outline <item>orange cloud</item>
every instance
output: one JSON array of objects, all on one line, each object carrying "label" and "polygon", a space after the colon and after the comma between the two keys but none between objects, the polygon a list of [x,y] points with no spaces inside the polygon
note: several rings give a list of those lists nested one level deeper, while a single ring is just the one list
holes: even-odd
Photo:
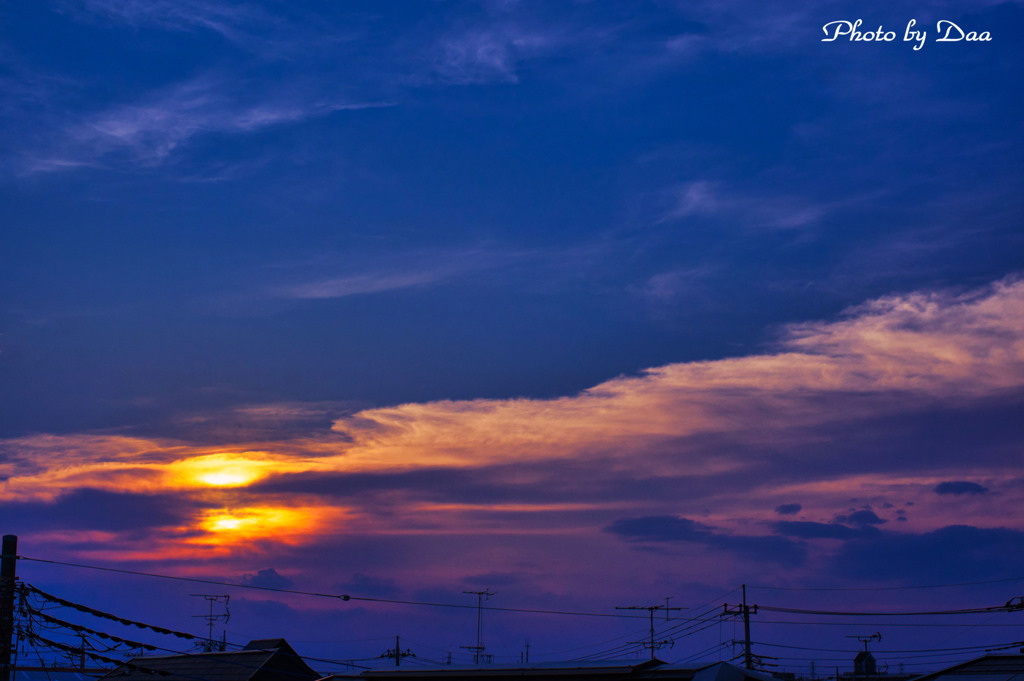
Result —
[{"label": "orange cloud", "polygon": [[[253,538],[258,527],[303,527],[290,541],[303,542],[343,525],[384,530],[387,520],[361,523],[358,509],[342,508],[318,494],[268,500],[246,490],[251,485],[281,475],[397,473],[428,469],[472,469],[502,465],[510,483],[529,485],[552,476],[537,466],[562,462],[591,466],[603,480],[626,474],[634,478],[668,476],[708,479],[745,470],[761,462],[763,444],[785,453],[790,445],[830,441],[830,428],[855,421],[999,396],[1024,388],[1024,280],[1010,279],[970,293],[931,292],[885,297],[848,311],[840,320],[787,326],[776,353],[701,362],[676,363],[612,379],[574,395],[551,399],[464,400],[405,404],[366,410],[334,422],[334,433],[313,432],[284,441],[244,442],[215,447],[152,439],[89,435],[39,435],[2,442],[5,501],[52,501],[79,487],[148,494],[171,493],[233,500],[196,509],[183,543],[230,547]],[[756,480],[739,494],[716,493],[750,521],[767,517],[755,507],[772,508],[798,493],[807,496],[806,507],[826,514],[827,500],[855,490],[861,496],[883,498],[894,482],[868,471],[865,477],[827,476],[795,486]],[[440,533],[444,515],[454,518],[472,508],[535,510],[565,509],[551,501],[435,504],[421,506]],[[908,495],[925,498],[936,478],[926,470],[899,483]],[[251,407],[250,412],[275,417],[279,407]],[[586,508],[612,510],[615,498]],[[709,445],[701,437],[720,437],[720,445]],[[397,492],[391,503],[406,503]],[[394,518],[409,517],[396,507]],[[729,517],[711,514],[726,525]]]},{"label": "orange cloud", "polygon": [[[525,399],[448,401],[411,404],[368,410],[338,421],[334,428],[353,437],[354,443],[337,462],[338,470],[410,468],[429,466],[469,466],[591,456],[605,460],[626,460],[631,469],[646,464],[633,456],[655,442],[707,433],[727,433],[739,440],[784,442],[798,428],[995,395],[1024,387],[1024,281],[1010,280],[971,294],[925,293],[888,297],[849,311],[842,321],[800,324],[788,327],[781,353],[710,361],[673,364],[646,370],[640,376],[616,378],[572,396],[548,400]],[[683,452],[673,467],[690,475],[716,474],[744,464],[727,455],[688,458]],[[841,411],[822,403],[822,396],[853,394],[877,395],[873,400],[849,400]]]}]

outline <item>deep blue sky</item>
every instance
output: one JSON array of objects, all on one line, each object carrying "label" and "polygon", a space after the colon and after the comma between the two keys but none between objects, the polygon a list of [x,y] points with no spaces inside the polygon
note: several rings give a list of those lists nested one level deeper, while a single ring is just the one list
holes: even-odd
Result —
[{"label": "deep blue sky", "polygon": [[[598,607],[570,587],[581,561],[586,588],[625,589],[624,598],[708,597],[749,577],[749,559],[775,564],[774,581],[810,579],[824,570],[842,584],[970,580],[1024,575],[1021,536],[1020,407],[1024,376],[1019,340],[1024,252],[1024,4],[1018,1],[698,2],[221,2],[217,0],[55,0],[0,7],[0,460],[11,526],[52,556],[204,569],[227,580],[273,567],[294,584],[459,597],[462,587],[512,580],[540,606]],[[268,507],[308,514],[310,536],[204,560],[188,539],[237,530],[215,523],[226,513],[275,526]],[[827,21],[856,20],[897,33],[894,42],[822,41]],[[592,558],[611,548],[656,562],[662,576],[635,581],[624,557],[601,572]],[[254,472],[228,484],[179,473],[211,454],[221,466]],[[977,558],[927,576],[917,572],[966,541]],[[984,42],[935,42],[939,19],[992,37]],[[715,577],[668,576],[679,557],[669,545],[698,551],[693,563]],[[453,537],[480,532],[494,547],[471,558]],[[910,19],[929,33],[920,51],[901,39]],[[884,571],[893,545],[909,547],[903,573]],[[74,542],[74,531],[110,545],[101,555]],[[1012,559],[996,571],[987,560],[1006,546]],[[557,545],[551,527],[582,544]],[[314,554],[333,578],[307,567]],[[431,570],[406,574],[422,558]]]},{"label": "deep blue sky", "polygon": [[[324,3],[223,6],[200,3],[67,2],[18,4],[4,9],[3,348],[3,434],[134,425],[173,405],[287,398],[384,404],[410,400],[564,394],[650,365],[747,353],[769,338],[772,325],[827,315],[880,294],[924,287],[985,283],[1020,266],[1021,95],[1018,3],[898,4],[868,15],[837,2],[808,7],[707,3],[408,3]],[[902,32],[908,16],[925,25],[944,17],[995,35],[990,43],[821,43],[826,20],[861,18]],[[301,287],[352,276],[371,288],[340,286],[304,300]]]}]

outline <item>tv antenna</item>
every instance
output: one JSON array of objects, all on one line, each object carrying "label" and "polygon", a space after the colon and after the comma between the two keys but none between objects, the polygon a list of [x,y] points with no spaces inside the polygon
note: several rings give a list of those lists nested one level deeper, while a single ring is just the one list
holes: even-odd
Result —
[{"label": "tv antenna", "polygon": [[655,651],[667,646],[670,647],[674,646],[674,640],[670,638],[658,641],[655,637],[654,618],[655,611],[664,610],[667,618],[670,610],[678,611],[686,608],[679,607],[671,607],[667,605],[667,598],[665,605],[642,606],[617,606],[615,610],[648,610],[650,619],[649,640],[643,641],[631,641],[630,644],[638,644],[650,650],[651,660],[655,659]]},{"label": "tv antenna", "polygon": [[464,594],[476,595],[478,599],[477,614],[476,645],[470,646],[460,646],[460,648],[469,650],[473,652],[473,656],[474,664],[479,664],[482,656],[485,660],[485,662],[489,661],[490,656],[484,654],[485,648],[482,639],[482,602],[497,593],[486,589],[483,591],[463,591]]},{"label": "tv antenna", "polygon": [[[193,615],[193,617],[204,619],[207,623],[208,629],[208,635],[207,640],[203,645],[203,652],[223,651],[226,647],[226,630],[223,639],[219,644],[214,640],[213,635],[214,624],[219,620],[223,620],[225,624],[230,620],[230,611],[229,607],[230,595],[194,594],[190,594],[191,596],[204,598],[209,604],[209,610],[208,614],[200,615]],[[218,603],[223,603],[223,612],[218,614],[214,614],[214,606]]]},{"label": "tv antenna", "polygon": [[863,635],[847,635],[846,638],[854,638],[863,643],[864,645],[864,652],[868,652],[868,644],[873,641],[882,641],[882,636],[880,632],[876,632],[875,634],[865,636]]}]

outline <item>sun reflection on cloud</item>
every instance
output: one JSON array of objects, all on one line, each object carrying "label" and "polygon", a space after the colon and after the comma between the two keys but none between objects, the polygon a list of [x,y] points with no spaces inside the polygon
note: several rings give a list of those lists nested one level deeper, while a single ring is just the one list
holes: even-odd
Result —
[{"label": "sun reflection on cloud", "polygon": [[172,479],[183,486],[216,487],[243,487],[256,482],[274,473],[295,471],[294,462],[287,462],[266,452],[246,452],[242,454],[219,453],[192,457],[172,463],[168,468]]},{"label": "sun reflection on cloud", "polygon": [[326,526],[340,523],[346,514],[343,509],[307,506],[292,507],[280,506],[253,506],[240,508],[212,510],[206,512],[196,520],[196,528],[203,532],[192,539],[190,543],[226,546],[270,538],[285,543],[301,543],[305,537],[323,532]]}]

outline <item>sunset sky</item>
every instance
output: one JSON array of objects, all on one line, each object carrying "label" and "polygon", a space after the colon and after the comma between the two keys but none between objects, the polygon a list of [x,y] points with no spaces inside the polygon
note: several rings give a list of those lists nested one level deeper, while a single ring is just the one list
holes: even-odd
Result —
[{"label": "sunset sky", "polygon": [[[19,536],[21,554],[33,558],[357,598],[350,601],[187,583],[21,560],[18,576],[45,591],[144,622],[203,634],[201,593],[232,593],[229,641],[284,636],[301,652],[332,659],[373,658],[401,636],[424,660],[465,659],[477,625],[473,609],[392,604],[362,598],[472,606],[485,588],[496,608],[585,612],[595,616],[486,611],[485,644],[498,661],[516,662],[529,638],[532,660],[635,654],[647,616],[615,607],[664,604],[692,608],[659,625],[676,643],[658,653],[668,661],[731,659],[736,622],[706,619],[748,584],[751,603],[790,608],[903,611],[999,606],[1024,592],[1024,2],[966,0],[771,2],[759,0],[597,1],[49,0],[0,6],[0,532]],[[792,672],[849,667],[856,636],[884,632],[879,659],[921,670],[1024,639],[1024,613],[945,618],[815,619],[763,611],[755,619],[756,650]],[[827,22],[859,20],[892,41],[822,40]],[[940,19],[988,41],[937,41]],[[928,33],[919,48],[903,37],[909,21]],[[909,652],[962,647],[948,656]]]}]

